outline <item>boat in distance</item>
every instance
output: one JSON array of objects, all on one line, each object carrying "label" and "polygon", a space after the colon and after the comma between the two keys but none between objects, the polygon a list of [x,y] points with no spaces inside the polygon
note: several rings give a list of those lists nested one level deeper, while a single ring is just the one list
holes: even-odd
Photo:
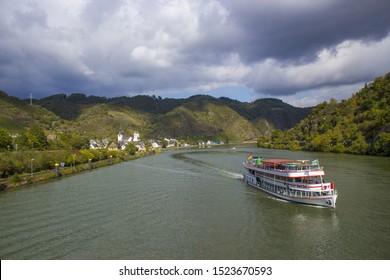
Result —
[{"label": "boat in distance", "polygon": [[325,182],[324,176],[325,174],[323,167],[320,166],[318,160],[303,160],[281,159],[263,159],[259,157],[249,156],[247,161],[242,164],[245,170],[243,178],[244,182],[278,198],[289,201],[299,203],[320,206],[324,207],[335,208],[338,194],[333,182]]}]

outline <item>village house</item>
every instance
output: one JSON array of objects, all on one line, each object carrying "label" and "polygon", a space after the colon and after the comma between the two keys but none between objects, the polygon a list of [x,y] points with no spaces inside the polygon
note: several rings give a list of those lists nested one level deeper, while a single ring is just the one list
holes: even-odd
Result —
[{"label": "village house", "polygon": [[107,148],[107,147],[109,143],[109,139],[108,138],[104,138],[106,139],[100,140],[90,139],[90,146],[89,144],[90,149],[100,149]]},{"label": "village house", "polygon": [[169,139],[165,138],[163,139],[167,142],[167,146],[165,147],[169,148],[174,147],[179,147],[179,143],[180,144],[178,140],[174,139]]},{"label": "village house", "polygon": [[100,148],[96,140],[92,139],[90,139],[90,144],[89,148],[92,149],[98,149]]},{"label": "village house", "polygon": [[163,147],[162,142],[158,140],[151,139],[147,141],[150,143],[153,150],[160,149]]},{"label": "village house", "polygon": [[134,147],[137,147],[138,151],[146,151],[146,146],[144,142],[140,141],[136,142],[134,142],[132,143],[136,146]]},{"label": "village house", "polygon": [[117,145],[114,141],[109,144],[111,145],[108,145],[108,150],[113,151],[117,151],[118,150],[118,146]]},{"label": "village house", "polygon": [[201,146],[205,146],[205,142],[203,141],[198,141],[198,145]]}]

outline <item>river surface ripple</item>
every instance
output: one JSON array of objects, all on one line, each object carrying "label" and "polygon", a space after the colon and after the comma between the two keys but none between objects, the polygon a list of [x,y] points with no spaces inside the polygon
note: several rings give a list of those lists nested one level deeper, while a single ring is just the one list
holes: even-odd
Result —
[{"label": "river surface ripple", "polygon": [[[0,259],[304,259],[390,259],[390,158],[259,149],[252,146],[226,146],[207,149],[168,151],[160,154],[29,187],[0,192]],[[326,179],[334,181],[339,194],[336,210],[301,205],[278,200],[242,182],[242,163],[250,153],[258,154],[266,158],[318,159],[325,169]]]}]

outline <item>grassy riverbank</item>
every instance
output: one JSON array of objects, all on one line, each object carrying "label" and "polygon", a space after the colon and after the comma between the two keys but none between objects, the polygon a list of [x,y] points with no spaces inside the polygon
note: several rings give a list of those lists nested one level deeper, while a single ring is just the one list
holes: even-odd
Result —
[{"label": "grassy riverbank", "polygon": [[[134,155],[129,155],[123,152],[111,152],[107,153],[103,151],[99,152],[99,158],[91,157],[80,162],[80,160],[76,160],[75,152],[72,153],[72,157],[73,161],[70,163],[66,163],[58,160],[47,169],[43,169],[41,163],[37,163],[35,169],[34,165],[42,156],[43,151],[25,153],[19,156],[29,159],[29,163],[19,169],[25,171],[22,173],[14,173],[11,175],[0,179],[0,190],[25,186],[31,184],[55,179],[59,177],[67,176],[115,164],[155,154],[162,151],[157,150],[155,151],[139,152]],[[11,165],[7,169],[4,165],[4,161],[9,161],[13,158],[17,157],[14,153],[11,158],[11,153],[2,153],[3,164],[1,166],[1,170],[3,173],[12,171]],[[58,168],[58,172],[56,172],[56,168]],[[20,159],[19,163],[23,161]],[[29,172],[25,172],[28,170],[29,168]]]}]

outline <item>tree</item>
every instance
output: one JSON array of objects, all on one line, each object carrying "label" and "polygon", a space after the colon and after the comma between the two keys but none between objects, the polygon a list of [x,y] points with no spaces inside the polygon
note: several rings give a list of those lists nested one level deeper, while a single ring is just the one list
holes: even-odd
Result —
[{"label": "tree", "polygon": [[152,143],[148,141],[145,141],[144,143],[147,150],[151,150],[152,146]]},{"label": "tree", "polygon": [[10,135],[8,130],[4,128],[0,128],[0,149],[8,149],[12,147],[12,137]]},{"label": "tree", "polygon": [[132,143],[128,143],[126,147],[126,151],[131,155],[135,155],[135,154],[138,150],[138,148]]},{"label": "tree", "polygon": [[390,156],[390,134],[388,133],[381,133],[378,137],[374,143],[371,151],[373,154],[386,156]]},{"label": "tree", "polygon": [[366,154],[369,148],[369,146],[362,135],[360,134],[359,134],[356,140],[353,141],[351,147],[348,149],[350,153],[357,154]]},{"label": "tree", "polygon": [[81,149],[89,146],[89,140],[76,133],[73,133],[72,135],[71,133],[68,139],[68,143],[67,144],[73,149]]},{"label": "tree", "polygon": [[40,127],[36,126],[34,126],[30,129],[20,137],[19,141],[18,141],[21,146],[25,146],[29,148],[35,149],[39,149],[41,150],[47,148],[48,144],[46,137],[43,131]]},{"label": "tree", "polygon": [[38,146],[40,149],[47,148],[48,144],[46,136],[44,132],[41,128],[37,126],[33,126],[31,129],[31,131],[37,139],[38,141]]}]

